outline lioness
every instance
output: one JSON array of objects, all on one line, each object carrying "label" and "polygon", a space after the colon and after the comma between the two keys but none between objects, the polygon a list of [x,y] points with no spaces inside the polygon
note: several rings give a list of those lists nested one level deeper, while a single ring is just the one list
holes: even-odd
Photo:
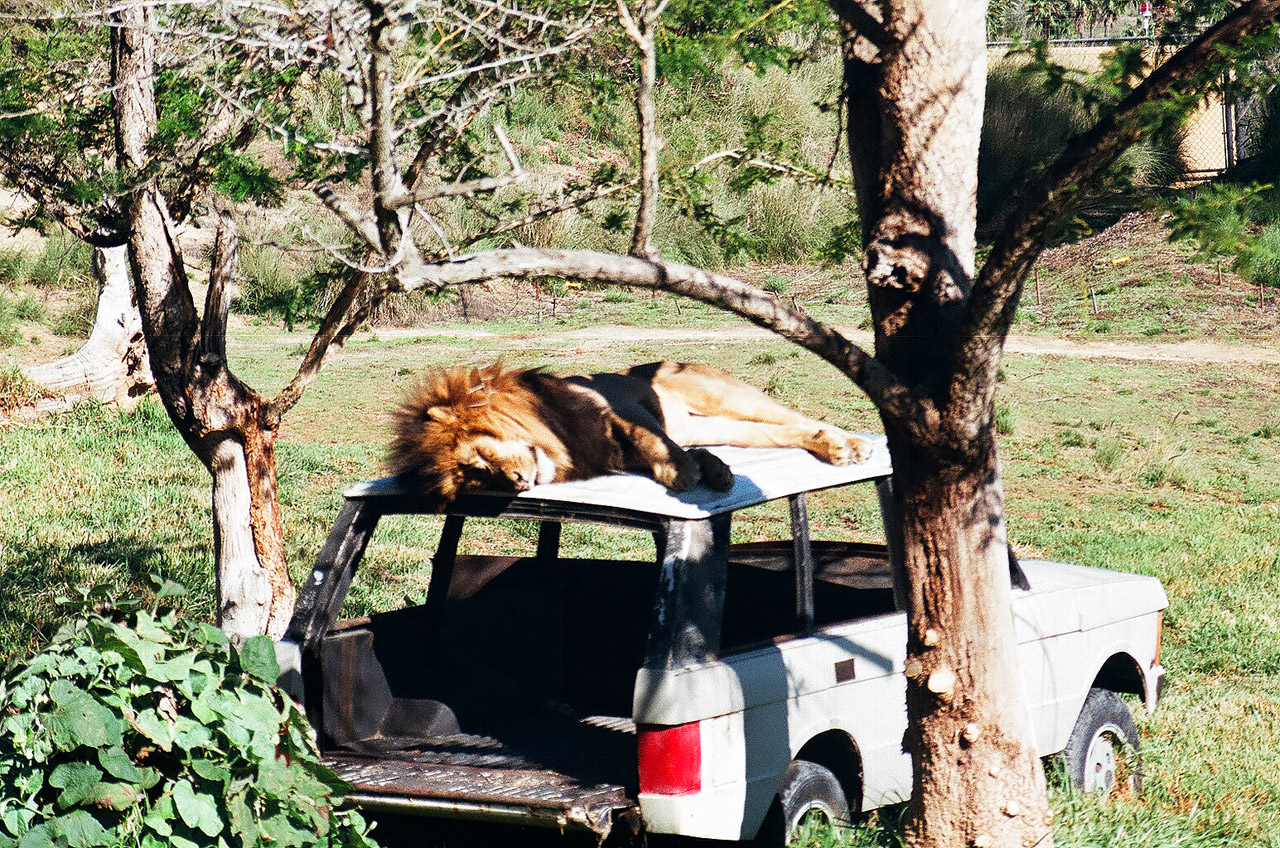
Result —
[{"label": "lioness", "polygon": [[507,371],[499,363],[483,368],[434,370],[394,412],[394,434],[388,462],[393,473],[410,476],[420,486],[447,503],[463,492],[481,490],[524,491],[536,484],[583,479],[614,471],[642,471],[673,490],[684,491],[700,483],[722,490],[732,487],[733,474],[719,458],[695,445],[798,446],[837,466],[863,461],[870,453],[867,441],[786,408],[731,375],[709,366],[659,361],[618,372],[561,378],[538,369]]}]

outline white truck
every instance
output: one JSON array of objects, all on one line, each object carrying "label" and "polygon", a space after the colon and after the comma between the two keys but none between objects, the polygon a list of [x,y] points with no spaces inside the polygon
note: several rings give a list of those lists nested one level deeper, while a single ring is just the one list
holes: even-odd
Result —
[{"label": "white truck", "polygon": [[[281,685],[302,702],[319,736],[324,761],[352,786],[348,801],[372,811],[583,829],[620,843],[643,833],[782,844],[811,812],[835,821],[909,797],[912,765],[903,750],[906,624],[895,593],[893,545],[810,541],[807,510],[809,492],[860,485],[891,520],[890,461],[882,437],[868,462],[848,467],[827,466],[798,449],[714,448],[736,473],[732,490],[673,493],[648,478],[627,474],[461,498],[447,510],[424,604],[340,622],[338,615],[369,538],[382,518],[432,511],[422,498],[390,478],[353,487],[316,564],[279,652],[285,660]],[[1029,588],[1015,590],[1012,607],[1030,713],[1041,753],[1059,756],[1073,784],[1091,792],[1140,782],[1137,729],[1120,693],[1131,693],[1153,710],[1164,678],[1159,656],[1164,590],[1152,577],[1051,562],[1022,561]],[[656,556],[640,561],[560,556],[562,523],[589,522],[652,532]],[[536,546],[524,557],[459,554],[467,519],[476,515],[538,522]],[[790,501],[791,539],[733,544],[734,513],[778,498]]]}]

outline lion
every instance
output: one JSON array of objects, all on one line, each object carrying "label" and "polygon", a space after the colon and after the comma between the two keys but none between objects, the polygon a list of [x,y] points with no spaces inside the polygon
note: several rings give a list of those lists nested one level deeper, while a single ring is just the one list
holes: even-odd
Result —
[{"label": "lion", "polygon": [[776,402],[735,377],[711,366],[664,361],[633,367],[619,372],[563,377],[539,369],[507,370],[500,363],[480,368],[436,369],[408,395],[393,415],[393,435],[388,460],[389,468],[447,504],[464,492],[485,491],[521,492],[541,483],[581,480],[617,471],[643,472],[674,491],[685,491],[701,483],[719,491],[731,488],[734,476],[726,464],[702,446],[801,447],[825,462],[841,466],[864,461],[870,454],[870,443],[837,427],[807,417]]}]

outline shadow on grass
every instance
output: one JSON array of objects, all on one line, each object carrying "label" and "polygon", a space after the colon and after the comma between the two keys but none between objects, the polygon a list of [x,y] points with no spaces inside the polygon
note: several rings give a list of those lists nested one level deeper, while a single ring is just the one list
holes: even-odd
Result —
[{"label": "shadow on grass", "polygon": [[145,593],[150,589],[149,576],[158,573],[186,583],[190,575],[172,574],[173,559],[159,546],[139,536],[125,535],[106,540],[66,545],[46,542],[29,543],[11,540],[3,545],[6,555],[0,565],[0,665],[24,655],[49,638],[60,625],[74,616],[83,591],[99,586],[109,587],[108,599]]}]

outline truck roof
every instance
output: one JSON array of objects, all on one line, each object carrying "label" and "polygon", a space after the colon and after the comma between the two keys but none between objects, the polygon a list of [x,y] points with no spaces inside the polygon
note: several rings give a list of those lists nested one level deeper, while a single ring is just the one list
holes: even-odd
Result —
[{"label": "truck roof", "polygon": [[[581,481],[537,485],[521,493],[476,493],[460,497],[445,511],[466,515],[496,515],[614,521],[629,518],[645,523],[668,519],[698,520],[800,493],[881,478],[892,473],[885,437],[865,436],[874,446],[870,457],[862,463],[846,466],[829,465],[799,448],[750,448],[719,446],[708,449],[728,464],[735,474],[732,488],[723,492],[700,486],[686,492],[673,492],[651,478],[631,473],[615,473]],[[349,499],[392,499],[400,501],[394,509],[412,509],[416,494],[395,476],[354,485],[343,494]]]}]

